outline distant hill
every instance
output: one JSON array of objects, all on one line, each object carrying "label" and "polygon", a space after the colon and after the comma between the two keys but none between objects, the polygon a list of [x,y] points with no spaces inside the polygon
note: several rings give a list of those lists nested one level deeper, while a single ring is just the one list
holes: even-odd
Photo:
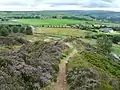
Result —
[{"label": "distant hill", "polygon": [[48,10],[50,11],[12,11],[0,12],[0,18],[7,18],[5,17],[10,18],[14,18],[12,17],[17,18],[30,18],[28,19],[33,18],[37,18],[46,17],[48,18],[54,16],[72,16],[81,17],[81,16],[85,18],[89,18],[90,20],[92,19],[96,19],[104,21],[114,22],[118,22],[116,23],[120,22],[120,12],[107,11],[95,10],[96,11],[88,10],[77,10],[61,11],[52,11]]},{"label": "distant hill", "polygon": [[97,10],[93,11],[89,10],[85,11],[87,10],[72,10],[68,11],[42,11],[41,13],[48,14],[51,12],[53,13],[51,14],[59,14],[70,15],[81,16],[79,15],[84,16],[90,16],[91,18],[95,18],[95,19],[107,21],[116,22],[120,22],[120,12],[106,11]]}]

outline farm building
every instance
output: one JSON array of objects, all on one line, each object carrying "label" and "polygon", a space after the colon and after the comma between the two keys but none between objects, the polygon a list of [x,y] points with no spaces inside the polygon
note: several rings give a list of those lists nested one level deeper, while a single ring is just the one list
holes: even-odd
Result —
[{"label": "farm building", "polygon": [[112,33],[114,30],[111,28],[101,28],[100,31],[103,32],[108,33]]}]

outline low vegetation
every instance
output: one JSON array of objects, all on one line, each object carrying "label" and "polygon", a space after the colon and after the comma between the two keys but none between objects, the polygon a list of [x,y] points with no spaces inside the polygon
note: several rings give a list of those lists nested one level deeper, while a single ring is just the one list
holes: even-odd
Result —
[{"label": "low vegetation", "polygon": [[51,82],[56,81],[57,73],[59,70],[58,63],[59,65],[60,60],[62,57],[62,50],[64,50],[64,44],[63,44],[60,42],[53,42],[49,43],[37,41],[38,42],[32,43],[34,44],[30,43],[23,46],[18,50],[10,53],[1,53],[0,58],[0,63],[1,61],[0,68],[0,78],[1,76],[0,88],[1,90],[5,89],[9,90],[22,90],[20,89],[29,90],[40,89],[50,84]]},{"label": "low vegetation", "polygon": [[[70,87],[70,90],[81,90],[85,89],[92,90],[118,90],[120,89],[119,85],[120,83],[119,79],[120,69],[119,71],[120,65],[118,60],[113,60],[104,56],[103,54],[99,54],[94,51],[95,50],[89,47],[85,47],[87,46],[79,42],[80,45],[82,45],[81,49],[77,49],[80,50],[82,50],[72,58],[71,59],[67,65],[68,69],[67,70],[67,80]],[[90,49],[87,49],[88,48]]]},{"label": "low vegetation", "polygon": [[90,31],[78,30],[80,29],[75,29],[67,28],[69,29],[63,28],[37,28],[39,29],[35,29],[37,30],[33,33],[37,34],[41,34],[52,35],[50,36],[55,35],[61,37],[68,37],[72,36],[85,37],[86,33]]},{"label": "low vegetation", "polygon": [[[107,14],[104,13],[104,11],[96,11],[94,12],[90,11],[84,12],[86,11],[65,11],[67,12],[59,11],[49,11],[35,12],[29,11],[31,12],[1,12],[0,15],[0,90],[40,90],[44,89],[45,90],[53,90],[53,89],[57,82],[57,76],[58,76],[60,60],[68,67],[64,67],[65,71],[63,77],[61,73],[61,78],[67,76],[67,81],[63,80],[59,83],[64,82],[69,85],[69,90],[120,90],[120,44],[119,46],[120,40],[120,24],[116,22],[120,22],[119,17],[119,13],[106,12]],[[113,32],[104,32],[105,28],[113,30]],[[64,60],[68,59],[68,63]],[[75,50],[74,55],[72,52]],[[109,14],[109,19],[107,18]],[[103,33],[101,30],[102,27]],[[117,17],[113,16],[117,15]]]}]

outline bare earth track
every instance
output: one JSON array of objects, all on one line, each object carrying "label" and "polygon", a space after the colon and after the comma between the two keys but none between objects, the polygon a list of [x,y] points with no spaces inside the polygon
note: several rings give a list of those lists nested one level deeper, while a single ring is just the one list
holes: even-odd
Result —
[{"label": "bare earth track", "polygon": [[[69,90],[67,83],[66,76],[66,65],[68,61],[69,61],[71,57],[73,57],[76,52],[77,54],[77,50],[76,49],[72,49],[74,50],[67,56],[68,57],[63,60],[61,60],[61,62],[59,66],[59,72],[56,85],[56,90]],[[73,48],[73,46],[67,43],[67,45],[71,48]]]},{"label": "bare earth track", "polygon": [[60,71],[59,72],[57,80],[56,89],[57,90],[69,90],[68,87],[66,77],[66,64],[69,60],[72,56],[73,58],[73,56],[77,51],[75,48],[68,56],[65,60],[62,60],[59,66]]},{"label": "bare earth track", "polygon": [[72,46],[71,44],[67,43],[65,44],[68,46],[70,46],[68,47],[74,49],[72,51],[65,59],[61,60],[60,64],[59,65],[59,71],[57,79],[57,82],[50,85],[48,88],[42,90],[69,90],[69,89],[66,78],[66,65],[70,59],[71,58],[75,55],[74,54],[78,53],[77,52],[77,49]]}]

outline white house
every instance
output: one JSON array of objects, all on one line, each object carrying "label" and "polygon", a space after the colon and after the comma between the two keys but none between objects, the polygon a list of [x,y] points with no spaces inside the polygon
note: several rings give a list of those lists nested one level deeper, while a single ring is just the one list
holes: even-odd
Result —
[{"label": "white house", "polygon": [[101,28],[100,30],[101,32],[110,33],[114,32],[115,31],[111,28]]}]

